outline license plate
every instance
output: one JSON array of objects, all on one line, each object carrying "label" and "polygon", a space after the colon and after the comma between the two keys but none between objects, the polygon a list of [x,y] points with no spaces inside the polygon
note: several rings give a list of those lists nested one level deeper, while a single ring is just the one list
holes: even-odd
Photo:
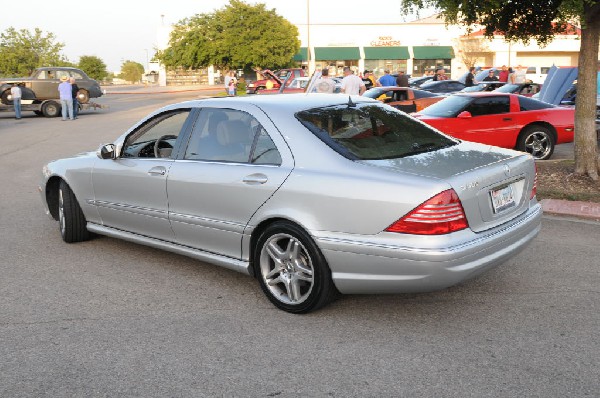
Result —
[{"label": "license plate", "polygon": [[494,213],[498,213],[512,207],[516,205],[514,194],[513,183],[502,188],[495,190],[490,191]]}]

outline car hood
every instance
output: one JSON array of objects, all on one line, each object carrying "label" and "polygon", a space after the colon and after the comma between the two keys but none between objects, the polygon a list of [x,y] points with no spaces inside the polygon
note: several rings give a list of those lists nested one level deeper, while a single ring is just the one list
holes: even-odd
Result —
[{"label": "car hood", "polygon": [[566,92],[568,91],[577,77],[578,71],[578,67],[564,68],[557,68],[556,66],[552,66],[548,72],[547,76],[544,82],[538,98],[541,101],[555,105],[559,105]]},{"label": "car hood", "polygon": [[258,72],[263,78],[268,80],[270,79],[275,81],[281,85],[282,83],[281,79],[277,76],[270,70],[266,69],[267,70],[258,71]]},{"label": "car hood", "polygon": [[468,172],[488,165],[512,158],[519,154],[514,151],[493,146],[468,142],[465,141],[451,147],[435,151],[396,159],[370,160],[360,161],[363,163],[380,167],[394,171],[427,177],[445,180],[453,176]]}]

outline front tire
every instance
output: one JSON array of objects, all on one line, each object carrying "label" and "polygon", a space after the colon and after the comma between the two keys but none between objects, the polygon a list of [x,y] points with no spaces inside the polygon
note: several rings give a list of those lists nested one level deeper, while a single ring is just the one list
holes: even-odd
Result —
[{"label": "front tire", "polygon": [[323,255],[310,236],[298,226],[289,222],[281,221],[273,224],[266,228],[259,238],[254,253],[254,264],[256,268],[260,285],[263,291],[270,301],[278,308],[291,313],[306,313],[319,309],[333,300],[337,296],[337,291],[332,281],[331,272]]},{"label": "front tire", "polygon": [[61,181],[59,186],[58,205],[59,226],[62,239],[67,243],[71,243],[84,241],[90,239],[90,234],[86,227],[87,222],[79,204],[74,194],[65,181]]},{"label": "front tire", "polygon": [[528,127],[521,132],[518,138],[517,145],[518,150],[529,153],[537,160],[545,160],[550,158],[553,153],[555,144],[553,135],[547,127],[536,125]]},{"label": "front tire", "polygon": [[54,101],[46,101],[42,106],[41,113],[46,117],[56,117],[60,115],[61,111],[61,105],[58,103]]}]

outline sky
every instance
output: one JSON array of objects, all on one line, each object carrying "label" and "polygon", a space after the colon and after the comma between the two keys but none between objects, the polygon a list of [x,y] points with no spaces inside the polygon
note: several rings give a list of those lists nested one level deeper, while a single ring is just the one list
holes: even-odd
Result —
[{"label": "sky", "polygon": [[[65,44],[62,53],[72,62],[77,63],[80,56],[96,56],[103,60],[109,71],[119,71],[123,61],[128,60],[136,61],[145,66],[154,54],[157,43],[157,33],[162,25],[170,25],[193,15],[211,12],[228,4],[229,0],[152,0],[140,1],[124,0],[78,1],[54,0],[50,2],[38,0],[25,0],[23,1],[4,1],[3,9],[10,18],[0,18],[0,32],[4,32],[9,28],[33,30],[37,27],[46,33],[53,33],[56,37],[56,41]],[[295,24],[306,24],[308,15],[311,24],[318,23],[399,23],[408,20],[400,14],[401,0],[378,0],[375,5],[369,5],[363,0],[347,0],[340,2],[305,0],[245,0],[251,4],[260,2]]]}]

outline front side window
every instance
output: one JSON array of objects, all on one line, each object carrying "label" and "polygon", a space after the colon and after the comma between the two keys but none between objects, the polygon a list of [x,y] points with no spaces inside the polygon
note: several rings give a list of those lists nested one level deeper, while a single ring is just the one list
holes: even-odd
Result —
[{"label": "front side window", "polygon": [[420,111],[421,114],[434,117],[450,118],[455,117],[472,101],[472,97],[468,96],[458,95],[453,95],[435,103]]},{"label": "front side window", "polygon": [[398,111],[384,106],[367,104],[353,106],[343,105],[312,109],[295,114],[299,121],[326,144],[342,155],[353,160],[375,160],[399,158],[416,154],[433,151],[456,144],[456,141],[439,133],[422,123]]},{"label": "front side window", "polygon": [[184,159],[196,160],[244,163],[281,165],[281,158],[278,150],[268,134],[259,122],[250,114],[237,110],[217,108],[207,108],[202,110],[186,149]]},{"label": "front side window", "polygon": [[151,157],[172,158],[172,151],[178,138],[189,115],[190,109],[178,109],[180,110],[166,112],[159,115],[146,122],[134,132],[128,136],[123,147],[123,157]]}]

